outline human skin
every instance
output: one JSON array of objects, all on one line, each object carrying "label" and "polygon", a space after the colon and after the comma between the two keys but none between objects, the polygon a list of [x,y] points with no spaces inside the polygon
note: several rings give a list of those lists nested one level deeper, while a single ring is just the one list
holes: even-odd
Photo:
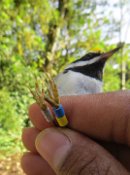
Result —
[{"label": "human skin", "polygon": [[74,174],[89,175],[91,174],[96,175],[98,174],[103,175],[126,175],[130,174],[130,91],[120,91],[118,92],[105,93],[97,94],[93,94],[80,96],[62,97],[61,102],[64,107],[67,117],[69,121],[69,125],[68,129],[58,128],[54,127],[46,122],[40,111],[39,105],[35,104],[31,105],[29,109],[29,117],[33,123],[34,127],[30,128],[24,128],[22,138],[24,144],[28,151],[28,152],[24,154],[22,158],[21,163],[23,169],[27,175],[65,175],[69,174],[70,175]]}]

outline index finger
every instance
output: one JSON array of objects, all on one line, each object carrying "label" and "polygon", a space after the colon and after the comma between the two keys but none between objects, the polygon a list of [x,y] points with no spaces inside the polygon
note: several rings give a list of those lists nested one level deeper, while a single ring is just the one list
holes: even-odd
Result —
[{"label": "index finger", "polygon": [[[69,121],[69,127],[76,130],[81,132],[93,138],[109,141],[113,141],[119,143],[130,145],[130,91],[120,91],[118,92],[105,93],[97,94],[91,94],[87,95],[77,96],[62,97],[61,102],[63,105],[65,109],[65,111]],[[42,118],[39,115],[39,121],[35,122],[34,123],[38,126],[39,124],[42,130],[42,128],[40,124],[41,123],[43,124],[43,128],[45,128],[45,126]],[[34,121],[35,121],[35,116],[31,115],[30,114],[30,118]],[[34,107],[33,105],[30,109],[30,113]]]}]

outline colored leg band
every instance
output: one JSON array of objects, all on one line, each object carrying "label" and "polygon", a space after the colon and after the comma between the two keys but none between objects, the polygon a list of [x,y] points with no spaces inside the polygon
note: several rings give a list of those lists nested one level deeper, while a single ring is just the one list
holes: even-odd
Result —
[{"label": "colored leg band", "polygon": [[68,123],[68,121],[65,115],[65,113],[62,105],[60,104],[58,108],[53,108],[56,118],[57,122],[58,122],[59,126],[63,127],[67,125]]},{"label": "colored leg band", "polygon": [[60,118],[56,117],[57,123],[58,123],[60,127],[64,127],[68,125],[68,121],[66,117],[67,116],[64,116]]},{"label": "colored leg band", "polygon": [[47,108],[47,109],[43,111],[44,110],[40,111],[43,113],[44,117],[45,118],[47,122],[52,122],[54,119],[51,113],[49,108]]}]

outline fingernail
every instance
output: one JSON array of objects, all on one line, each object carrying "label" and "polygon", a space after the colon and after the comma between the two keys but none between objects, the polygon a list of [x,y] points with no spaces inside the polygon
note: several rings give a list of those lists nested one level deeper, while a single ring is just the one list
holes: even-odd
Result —
[{"label": "fingernail", "polygon": [[44,159],[55,169],[60,166],[65,159],[68,154],[68,153],[71,148],[71,143],[69,139],[62,131],[63,130],[52,128],[47,128],[38,135],[36,139],[36,148],[37,150]]}]

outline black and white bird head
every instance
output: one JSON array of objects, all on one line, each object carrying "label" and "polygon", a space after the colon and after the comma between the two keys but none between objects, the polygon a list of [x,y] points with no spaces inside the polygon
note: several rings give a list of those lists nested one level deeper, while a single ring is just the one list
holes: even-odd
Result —
[{"label": "black and white bird head", "polygon": [[120,49],[123,47],[123,44],[121,44],[114,49],[104,53],[98,52],[91,52],[87,54],[78,60],[77,60],[73,62],[66,68],[65,68],[64,72],[59,74],[56,78],[55,80],[59,90],[61,96],[68,95],[76,95],[93,93],[97,93],[102,92],[102,87],[103,71],[105,64],[108,59],[109,58]]}]

